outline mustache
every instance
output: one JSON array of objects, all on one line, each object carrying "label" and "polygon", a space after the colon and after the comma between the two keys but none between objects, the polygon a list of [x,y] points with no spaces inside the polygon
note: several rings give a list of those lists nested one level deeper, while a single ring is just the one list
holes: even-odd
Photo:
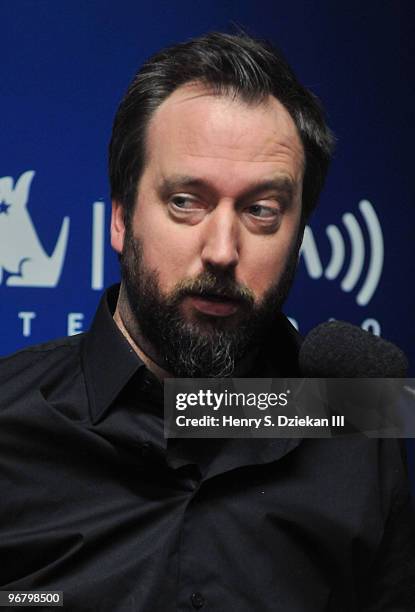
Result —
[{"label": "mustache", "polygon": [[169,296],[169,300],[175,303],[179,301],[184,297],[189,296],[207,297],[222,298],[240,302],[248,307],[252,307],[255,302],[255,297],[252,291],[244,285],[236,282],[234,278],[208,271],[204,271],[193,279],[185,279],[177,284]]}]

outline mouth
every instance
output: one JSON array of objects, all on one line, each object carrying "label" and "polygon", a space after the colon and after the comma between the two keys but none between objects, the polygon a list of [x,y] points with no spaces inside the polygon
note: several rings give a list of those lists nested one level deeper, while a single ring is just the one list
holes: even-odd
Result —
[{"label": "mouth", "polygon": [[233,298],[229,298],[222,295],[205,294],[202,296],[192,295],[187,298],[189,301],[192,307],[202,314],[219,317],[227,317],[236,313],[241,307],[241,302]]}]

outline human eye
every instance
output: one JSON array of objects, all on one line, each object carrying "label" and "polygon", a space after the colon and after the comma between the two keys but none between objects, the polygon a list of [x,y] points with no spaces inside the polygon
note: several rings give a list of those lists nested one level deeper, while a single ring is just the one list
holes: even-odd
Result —
[{"label": "human eye", "polygon": [[266,204],[256,203],[251,205],[246,208],[246,212],[252,217],[262,220],[267,221],[274,221],[279,218],[281,212],[277,204]]},{"label": "human eye", "polygon": [[177,212],[178,211],[182,212],[199,210],[203,207],[201,205],[195,197],[188,194],[174,194],[169,200],[169,204],[172,209]]}]

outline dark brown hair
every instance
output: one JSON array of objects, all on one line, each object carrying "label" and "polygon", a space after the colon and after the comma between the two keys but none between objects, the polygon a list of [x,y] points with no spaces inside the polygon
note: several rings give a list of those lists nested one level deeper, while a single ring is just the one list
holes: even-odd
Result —
[{"label": "dark brown hair", "polygon": [[305,152],[305,170],[303,188],[303,219],[307,218],[315,207],[326,176],[334,142],[333,136],[325,121],[320,103],[312,93],[300,84],[292,70],[280,52],[268,44],[243,34],[233,35],[221,33],[212,33],[165,49],[150,58],[137,73],[120,104],[115,118],[109,150],[109,171],[112,198],[124,205],[126,222],[130,219],[136,197],[138,184],[145,165],[146,153],[146,130],[151,116],[161,103],[180,86],[190,82],[201,82],[218,94],[235,96],[249,103],[259,103],[269,95],[275,96],[289,112],[298,130]]}]

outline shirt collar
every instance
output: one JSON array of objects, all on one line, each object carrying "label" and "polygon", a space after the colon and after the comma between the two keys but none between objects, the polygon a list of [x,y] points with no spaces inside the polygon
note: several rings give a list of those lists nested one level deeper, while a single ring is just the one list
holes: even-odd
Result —
[{"label": "shirt collar", "polygon": [[[139,370],[147,371],[144,364],[122,333],[113,319],[119,292],[119,283],[106,290],[102,297],[90,329],[86,335],[83,350],[83,361],[86,385],[89,402],[91,419],[94,424],[101,418],[124,387]],[[276,320],[267,342],[268,350],[263,348],[264,357],[258,371],[252,371],[249,376],[254,377],[300,376],[298,368],[298,352],[301,341],[300,336],[282,313],[276,315]]]},{"label": "shirt collar", "polygon": [[91,327],[85,338],[82,356],[89,402],[91,419],[94,424],[100,419],[124,387],[138,370],[145,367],[142,361],[133,349],[116,324],[113,318],[119,291],[119,285],[114,285],[105,292],[102,297]]}]

